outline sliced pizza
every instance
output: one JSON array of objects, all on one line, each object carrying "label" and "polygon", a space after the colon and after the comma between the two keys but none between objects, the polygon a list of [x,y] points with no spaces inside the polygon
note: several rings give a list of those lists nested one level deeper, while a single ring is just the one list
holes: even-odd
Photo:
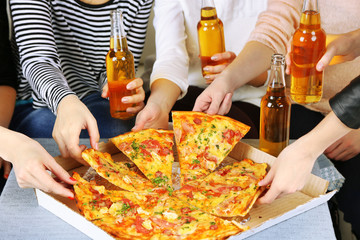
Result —
[{"label": "sliced pizza", "polygon": [[240,216],[244,217],[249,211],[257,199],[264,189],[264,187],[259,187],[258,182],[264,178],[267,173],[267,164],[263,163],[260,164],[248,159],[243,160],[226,166],[217,170],[201,180],[192,181],[175,192],[175,196],[183,201],[188,203],[195,207],[212,214],[223,217],[231,217]]},{"label": "sliced pizza", "polygon": [[173,140],[173,131],[166,130],[146,129],[136,132],[129,132],[118,136],[111,139],[118,149],[122,151],[130,160],[134,162],[143,173],[155,186],[167,188],[171,193],[172,189],[172,182],[171,178],[172,170],[172,165],[174,161],[173,150],[174,141]]},{"label": "sliced pizza", "polygon": [[98,174],[113,184],[125,190],[139,192],[146,192],[154,188],[154,185],[147,179],[141,176],[134,171],[132,171],[132,166],[127,163],[121,162],[114,162],[110,154],[101,152],[93,149],[87,149],[82,152],[83,158],[91,167],[95,169]]},{"label": "sliced pizza", "polygon": [[190,206],[174,197],[168,195],[150,194],[122,191],[107,191],[102,187],[86,181],[76,173],[72,176],[78,181],[74,186],[77,205],[86,218],[110,234],[117,239],[204,239],[223,239],[247,229],[247,227],[239,228],[229,221],[224,220],[215,216],[208,214]]},{"label": "sliced pizza", "polygon": [[248,131],[249,131],[250,127],[242,123],[225,116],[215,115],[209,115],[205,113],[184,111],[173,111],[172,113],[174,133],[178,152],[181,171],[181,180],[182,186],[188,182],[204,177],[214,171],[233,148]]}]

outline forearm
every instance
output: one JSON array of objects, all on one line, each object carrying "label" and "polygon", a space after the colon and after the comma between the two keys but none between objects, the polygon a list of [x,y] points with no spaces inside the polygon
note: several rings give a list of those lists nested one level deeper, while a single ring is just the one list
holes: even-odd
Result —
[{"label": "forearm", "polygon": [[312,159],[315,159],[320,155],[332,144],[352,130],[349,128],[340,121],[332,111],[311,131],[307,134],[300,138],[298,141],[304,144],[303,151],[308,153],[312,155]]},{"label": "forearm", "polygon": [[19,141],[18,142],[18,138],[21,134],[10,130],[4,127],[0,126],[0,140],[2,144],[0,144],[0,158],[2,158],[7,161],[12,162],[12,160],[14,156],[11,155],[11,153],[16,154],[16,151],[11,150],[13,149],[17,149],[17,145],[19,144],[23,144]]},{"label": "forearm", "polygon": [[148,103],[151,102],[155,103],[160,106],[162,110],[167,112],[168,113],[170,112],[173,106],[177,100],[181,93],[181,92],[180,88],[176,84],[169,80],[165,79],[156,79],[151,86],[151,94],[148,100]]},{"label": "forearm", "polygon": [[271,56],[274,52],[271,48],[259,42],[252,41],[254,42],[248,42],[240,53],[236,58],[221,74],[225,76],[230,85],[234,86],[236,89],[246,84],[249,84],[255,86],[260,86],[264,84],[266,80],[266,75],[264,74],[270,66],[270,62]]},{"label": "forearm", "polygon": [[16,97],[16,92],[14,88],[7,86],[0,86],[0,126],[7,128],[9,126],[13,113],[15,105]]}]

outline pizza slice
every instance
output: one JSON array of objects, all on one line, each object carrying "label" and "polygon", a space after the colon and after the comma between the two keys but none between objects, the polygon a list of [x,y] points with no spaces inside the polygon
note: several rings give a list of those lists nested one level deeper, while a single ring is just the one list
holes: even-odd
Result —
[{"label": "pizza slice", "polygon": [[223,217],[232,217],[239,216],[243,217],[248,213],[255,202],[264,189],[264,187],[259,187],[257,183],[267,175],[267,163],[256,163],[248,159],[243,160],[226,166],[217,170],[206,177],[200,180],[193,181],[184,186],[180,189],[174,192],[175,196],[183,201],[188,203],[195,207],[212,214]]},{"label": "pizza slice", "polygon": [[172,113],[174,133],[178,151],[181,170],[181,182],[183,186],[186,183],[203,177],[209,174],[216,169],[223,160],[246,133],[249,131],[250,127],[242,123],[225,116],[215,115],[212,116],[205,113],[184,111],[173,111]]},{"label": "pizza slice", "polygon": [[143,173],[155,186],[164,187],[170,192],[172,192],[172,182],[171,178],[172,170],[172,164],[174,161],[173,150],[172,148],[174,144],[173,137],[173,131],[166,130],[147,129],[137,132],[129,132],[118,136],[111,139],[118,149],[122,151],[130,160],[134,162]]},{"label": "pizza slice", "polygon": [[78,174],[74,173],[73,177],[78,181],[74,186],[75,194],[77,205],[81,212],[85,217],[117,239],[220,239],[224,239],[247,229],[247,227],[239,228],[229,221],[224,220],[215,216],[205,213],[182,202],[175,198],[168,195],[150,194],[121,191],[108,191],[101,186],[98,186],[81,178]]},{"label": "pizza slice", "polygon": [[82,152],[83,158],[91,167],[95,169],[98,174],[113,184],[125,190],[139,192],[146,192],[155,187],[148,179],[141,176],[135,172],[131,170],[131,166],[129,164],[122,162],[114,162],[110,154],[101,152],[93,149],[87,149]]}]

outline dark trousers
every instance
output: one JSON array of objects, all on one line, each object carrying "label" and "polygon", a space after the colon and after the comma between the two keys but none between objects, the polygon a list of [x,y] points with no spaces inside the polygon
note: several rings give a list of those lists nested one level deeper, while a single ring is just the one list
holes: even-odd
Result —
[{"label": "dark trousers", "polygon": [[[335,196],[340,210],[344,212],[344,220],[352,224],[352,230],[358,238],[360,235],[360,173],[359,175],[360,167],[360,154],[347,161],[332,161],[337,169],[345,178],[345,182],[341,189]],[[291,117],[290,138],[292,139],[296,139],[302,136],[314,128],[324,117],[322,114],[308,109],[300,105],[292,105]]]},{"label": "dark trousers", "polygon": [[[243,123],[251,127],[250,131],[243,138],[258,138],[259,136],[258,132],[259,130],[260,109],[259,107],[249,103],[238,101],[233,102],[232,106],[229,112],[226,116],[230,117]],[[187,93],[185,97],[177,101],[171,110],[184,111],[191,111],[193,108],[197,97],[202,93],[204,89],[194,86],[190,86]],[[171,113],[170,115],[170,122],[171,120]]]}]

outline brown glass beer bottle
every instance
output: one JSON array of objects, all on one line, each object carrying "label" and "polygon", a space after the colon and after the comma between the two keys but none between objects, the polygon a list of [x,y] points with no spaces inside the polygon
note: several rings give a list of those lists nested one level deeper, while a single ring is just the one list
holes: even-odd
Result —
[{"label": "brown glass beer bottle", "polygon": [[259,144],[259,149],[276,157],[288,144],[289,140],[290,119],[291,105],[290,99],[286,94],[286,90],[284,72],[285,59],[283,55],[279,54],[274,54],[271,59],[271,72],[266,94],[262,97],[260,108],[260,121]]},{"label": "brown glass beer bottle", "polygon": [[111,28],[110,49],[106,57],[106,62],[107,78],[109,90],[110,113],[113,118],[123,119],[124,120],[132,118],[135,114],[126,113],[127,108],[137,104],[126,104],[121,101],[123,97],[135,94],[135,90],[127,90],[125,86],[135,78],[134,59],[133,55],[128,48],[127,41],[122,18],[122,12],[119,10],[113,10],[111,13]]},{"label": "brown glass beer bottle", "polygon": [[208,65],[212,66],[222,64],[227,61],[215,61],[211,60],[211,56],[217,53],[225,52],[225,43],[223,25],[222,21],[218,18],[215,6],[213,0],[202,0],[201,14],[201,18],[197,25],[199,46],[201,63],[202,67],[202,71],[203,77],[209,73],[203,70],[204,67]]},{"label": "brown glass beer bottle", "polygon": [[316,65],[326,51],[326,35],[324,31],[321,27],[320,16],[317,0],[304,0],[300,23],[300,27],[294,32],[292,43],[292,48],[291,81],[290,93],[292,100],[300,104],[308,104],[315,103],[321,100],[323,88],[323,72],[316,71]]}]

